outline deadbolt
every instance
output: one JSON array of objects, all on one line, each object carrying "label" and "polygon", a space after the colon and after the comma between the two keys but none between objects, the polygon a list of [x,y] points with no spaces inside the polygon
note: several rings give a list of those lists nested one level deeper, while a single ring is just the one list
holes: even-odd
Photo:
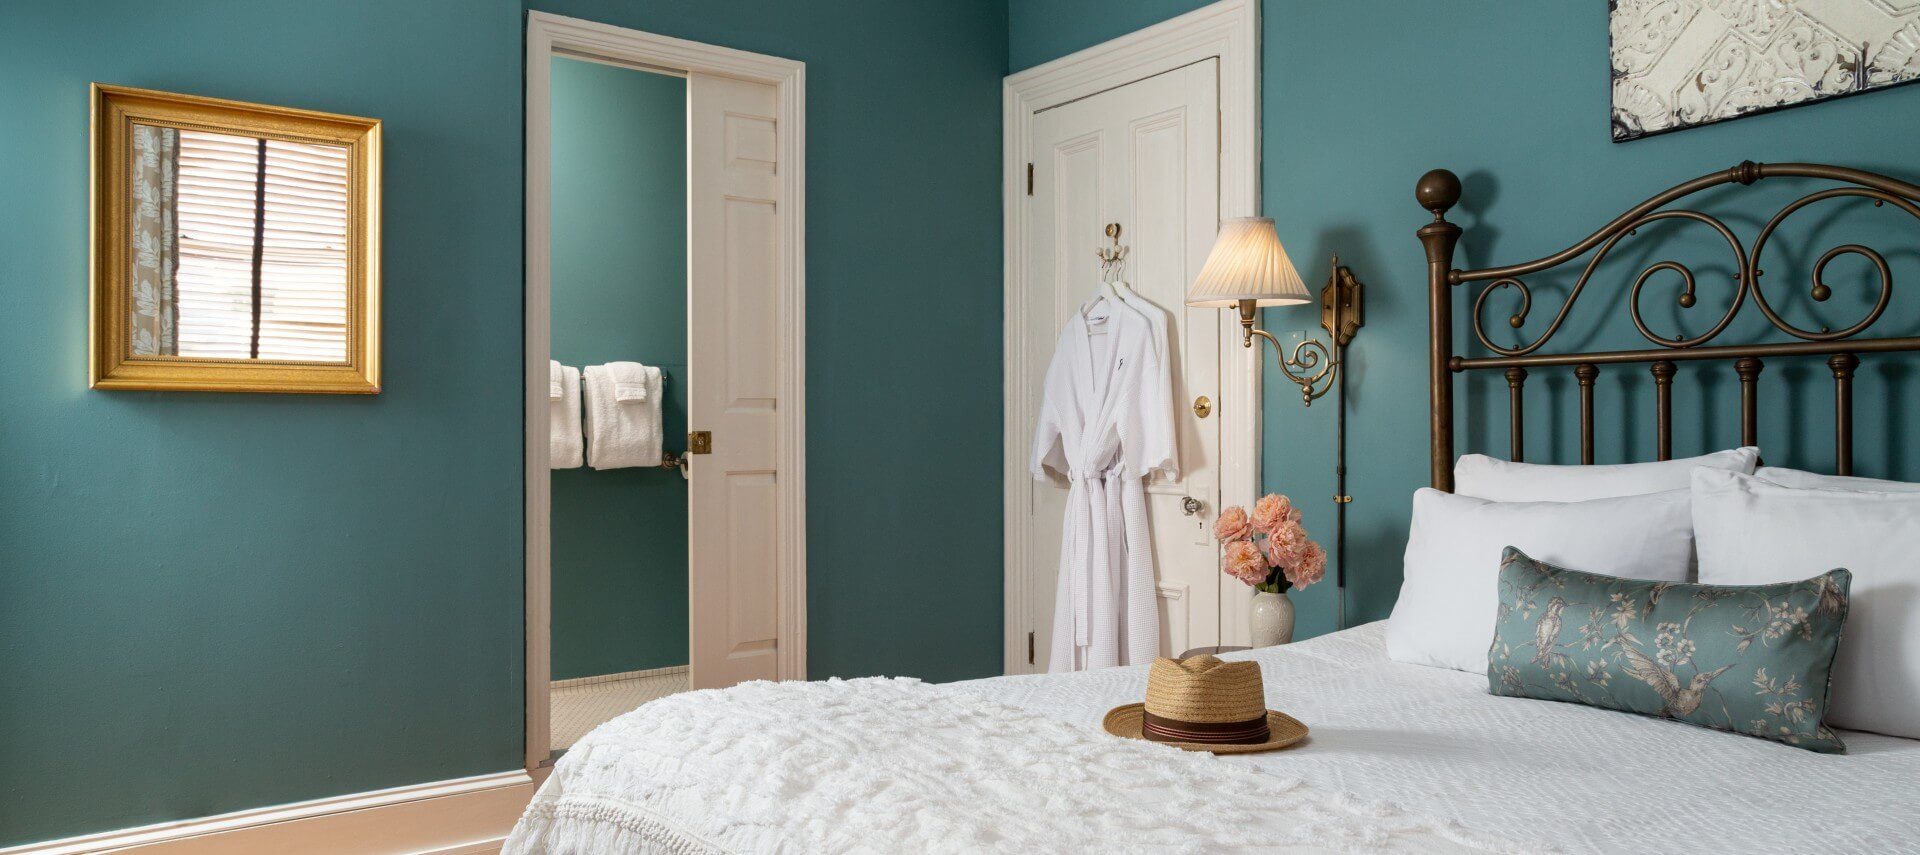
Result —
[{"label": "deadbolt", "polygon": [[1192,410],[1198,418],[1203,419],[1207,418],[1212,411],[1212,404],[1208,396],[1203,395],[1196,398],[1192,406]]},{"label": "deadbolt", "polygon": [[688,433],[688,454],[711,454],[712,442],[711,432],[706,431],[693,431]]}]

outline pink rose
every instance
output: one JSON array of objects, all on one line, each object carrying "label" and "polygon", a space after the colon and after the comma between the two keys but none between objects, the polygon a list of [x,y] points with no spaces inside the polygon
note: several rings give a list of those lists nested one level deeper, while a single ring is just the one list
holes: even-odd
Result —
[{"label": "pink rose", "polygon": [[1221,512],[1214,523],[1213,531],[1216,539],[1223,543],[1249,540],[1253,534],[1254,530],[1245,509],[1239,506],[1229,506]]},{"label": "pink rose", "polygon": [[1256,502],[1251,517],[1252,525],[1261,532],[1271,535],[1299,519],[1299,512],[1292,505],[1287,497],[1274,494],[1269,494]]},{"label": "pink rose", "polygon": [[1269,537],[1263,546],[1263,552],[1270,565],[1277,568],[1284,568],[1292,564],[1299,558],[1299,544]]},{"label": "pink rose", "polygon": [[1284,525],[1278,530],[1267,535],[1265,543],[1266,551],[1274,566],[1285,566],[1297,554],[1304,544],[1308,542],[1306,532],[1296,523]]},{"label": "pink rose", "polygon": [[1294,560],[1283,568],[1283,573],[1289,582],[1296,588],[1303,588],[1322,580],[1325,572],[1326,554],[1320,545],[1311,541],[1305,541]]},{"label": "pink rose", "polygon": [[1255,544],[1247,540],[1229,542],[1225,549],[1222,562],[1223,571],[1249,585],[1256,585],[1265,581],[1271,569],[1266,558]]}]

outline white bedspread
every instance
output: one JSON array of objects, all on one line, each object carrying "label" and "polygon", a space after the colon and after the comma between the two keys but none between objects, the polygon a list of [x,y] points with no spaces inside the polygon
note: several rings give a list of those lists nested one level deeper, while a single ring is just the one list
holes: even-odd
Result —
[{"label": "white bedspread", "polygon": [[[1310,725],[1311,739],[1297,750],[1245,756],[1246,765],[1328,790],[1384,800],[1481,831],[1520,840],[1543,840],[1566,852],[1811,853],[1920,853],[1920,741],[1846,731],[1847,755],[1820,754],[1776,743],[1616,711],[1487,694],[1485,676],[1394,662],[1384,656],[1384,621],[1295,644],[1222,656],[1261,662],[1269,704]],[[1144,693],[1144,669],[1127,668],[1070,675],[996,678],[952,685],[1070,721],[1095,721],[1111,706]]]},{"label": "white bedspread", "polygon": [[1391,662],[1383,656],[1381,623],[1289,646],[1227,656],[1262,662],[1270,704],[1310,724],[1311,739],[1288,751],[1217,758],[1108,737],[1097,724],[1108,709],[1144,695],[1145,667],[991,679],[940,686],[885,680],[749,685],[662,698],[595,730],[562,759],[508,842],[505,853],[740,852],[1400,851],[1735,852],[1920,852],[1920,741],[1847,732],[1848,755],[1828,755],[1613,711],[1487,695],[1483,677]]},{"label": "white bedspread", "polygon": [[762,852],[972,853],[1181,852],[1532,852],[1419,815],[1339,796],[1223,759],[1111,736],[1085,725],[994,702],[979,694],[907,680],[867,679],[810,683],[751,683],[721,691],[693,692],[655,701],[594,731],[567,754],[540,790],[505,847],[505,853]]}]

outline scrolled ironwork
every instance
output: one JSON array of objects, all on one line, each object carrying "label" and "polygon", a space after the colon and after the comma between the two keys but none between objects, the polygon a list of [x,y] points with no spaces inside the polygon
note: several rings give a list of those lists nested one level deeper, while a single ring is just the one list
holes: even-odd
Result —
[{"label": "scrolled ironwork", "polygon": [[[1806,293],[1817,303],[1831,299],[1837,290],[1826,276],[1834,260],[1851,255],[1863,259],[1881,275],[1880,289],[1865,317],[1840,329],[1801,330],[1781,317],[1762,291],[1762,257],[1771,237],[1792,214],[1820,200],[1844,197],[1867,198],[1877,206],[1891,204],[1920,221],[1920,185],[1859,169],[1816,163],[1745,163],[1678,183],[1639,202],[1578,241],[1550,254],[1517,263],[1469,269],[1453,268],[1454,251],[1466,230],[1445,218],[1461,198],[1461,182],[1451,172],[1435,169],[1420,179],[1415,198],[1433,218],[1416,232],[1425,253],[1428,287],[1430,475],[1434,488],[1453,489],[1456,375],[1466,372],[1572,366],[1582,386],[1582,463],[1591,463],[1592,383],[1603,366],[1643,364],[1653,369],[1662,441],[1660,457],[1670,454],[1671,392],[1679,362],[1731,361],[1740,379],[1742,444],[1753,445],[1759,439],[1757,389],[1764,358],[1825,358],[1834,375],[1836,467],[1840,474],[1852,474],[1852,385],[1862,354],[1920,353],[1920,335],[1861,336],[1887,309],[1894,283],[1884,255],[1861,243],[1844,243],[1825,251],[1811,264]],[[1707,343],[1727,329],[1729,317],[1701,336],[1666,340],[1641,324],[1641,334],[1658,343],[1656,347],[1567,353],[1535,352],[1557,332],[1592,271],[1590,264],[1545,335],[1517,347],[1494,346],[1484,334],[1484,309],[1492,291],[1517,290],[1519,307],[1507,320],[1518,327],[1532,307],[1532,294],[1523,277],[1573,262],[1600,248],[1602,252],[1680,199],[1712,188],[1749,185],[1776,178],[1814,179],[1840,185],[1792,201],[1764,224],[1734,274],[1737,302],[1749,288],[1775,330],[1787,333],[1787,340]],[[1487,283],[1471,303],[1475,316],[1468,325],[1494,355],[1468,357],[1457,350],[1453,287],[1472,282]],[[1657,275],[1678,276],[1681,309],[1697,303],[1699,285],[1692,270],[1676,262],[1655,262],[1635,279],[1630,302],[1638,313],[1639,296]]]},{"label": "scrolled ironwork", "polygon": [[1780,225],[1794,213],[1816,202],[1832,198],[1851,197],[1872,199],[1877,207],[1890,203],[1920,220],[1920,205],[1894,194],[1868,187],[1838,187],[1811,193],[1786,205],[1765,224],[1756,237],[1748,264],[1748,280],[1754,283],[1754,299],[1762,313],[1777,330],[1807,341],[1836,341],[1850,338],[1872,326],[1884,313],[1890,302],[1893,285],[1891,269],[1883,255],[1869,247],[1851,242],[1825,251],[1812,268],[1809,296],[1818,303],[1831,298],[1832,288],[1824,280],[1825,269],[1832,260],[1842,255],[1852,254],[1861,256],[1873,264],[1880,278],[1880,288],[1873,306],[1865,317],[1839,330],[1823,329],[1817,332],[1800,328],[1785,319],[1771,305],[1759,283],[1764,274],[1759,264],[1766,243]]},{"label": "scrolled ironwork", "polygon": [[[1483,327],[1483,307],[1488,297],[1500,289],[1510,287],[1515,289],[1520,295],[1520,304],[1508,318],[1508,324],[1515,329],[1520,329],[1532,308],[1532,296],[1530,287],[1522,280],[1516,277],[1507,277],[1490,282],[1479,292],[1472,308],[1473,330],[1483,346],[1506,355],[1518,355],[1530,352],[1549,338],[1565,313],[1564,307],[1560,316],[1555,319],[1554,327],[1538,340],[1516,350],[1504,349],[1490,341],[1485,334]],[[1569,299],[1569,305],[1578,292],[1578,286]]]},{"label": "scrolled ironwork", "polygon": [[[1700,278],[1686,263],[1667,259],[1650,264],[1633,279],[1628,293],[1629,314],[1638,333],[1661,349],[1678,351],[1703,346],[1721,336],[1743,308],[1749,290],[1769,324],[1783,333],[1806,342],[1833,342],[1855,338],[1877,322],[1889,306],[1893,288],[1892,268],[1880,251],[1859,243],[1845,243],[1827,250],[1813,263],[1806,293],[1816,302],[1826,302],[1836,291],[1825,275],[1833,261],[1848,254],[1865,260],[1881,279],[1872,306],[1863,317],[1838,328],[1805,329],[1786,319],[1763,291],[1761,257],[1774,234],[1791,215],[1814,203],[1833,198],[1866,198],[1878,206],[1893,205],[1920,221],[1920,187],[1873,173],[1817,164],[1757,164],[1748,162],[1680,184],[1637,205],[1578,243],[1552,255],[1521,264],[1448,272],[1447,282],[1487,281],[1473,300],[1471,328],[1478,342],[1497,358],[1528,358],[1558,334],[1599,266],[1622,241],[1653,222],[1672,219],[1705,224],[1721,235],[1735,255],[1734,291],[1726,312],[1705,332],[1691,336],[1656,332],[1648,323],[1641,297],[1660,274],[1675,274],[1679,291],[1675,298],[1681,309],[1691,309],[1699,302]],[[1816,191],[1786,204],[1755,235],[1750,252],[1721,220],[1696,210],[1664,208],[1679,198],[1720,184],[1748,185],[1773,176],[1827,179],[1847,185]],[[1592,255],[1550,323],[1538,335],[1514,347],[1496,343],[1488,331],[1487,304],[1494,293],[1513,289],[1518,301],[1505,320],[1511,328],[1521,329],[1533,308],[1533,293],[1523,276],[1564,265],[1588,253]]]},{"label": "scrolled ironwork", "polygon": [[1733,299],[1726,313],[1707,331],[1697,336],[1662,336],[1647,326],[1639,300],[1648,281],[1663,270],[1678,273],[1684,286],[1676,302],[1685,310],[1697,304],[1697,277],[1691,268],[1681,262],[1667,260],[1655,262],[1640,273],[1629,291],[1629,312],[1636,329],[1649,341],[1663,347],[1679,349],[1693,347],[1713,340],[1731,324],[1744,302],[1747,290],[1749,262],[1746,250],[1732,230],[1716,217],[1694,210],[1676,209],[1647,213],[1619,225],[1617,230],[1607,237],[1589,261],[1549,326],[1536,338],[1518,347],[1505,347],[1495,343],[1486,333],[1484,307],[1490,294],[1510,286],[1520,294],[1520,305],[1506,320],[1513,329],[1522,327],[1532,307],[1531,287],[1516,276],[1504,276],[1490,281],[1477,295],[1472,310],[1472,330],[1483,347],[1503,356],[1523,356],[1538,350],[1559,331],[1599,266],[1624,239],[1638,234],[1640,228],[1666,219],[1700,223],[1711,227],[1726,240],[1736,259]]}]

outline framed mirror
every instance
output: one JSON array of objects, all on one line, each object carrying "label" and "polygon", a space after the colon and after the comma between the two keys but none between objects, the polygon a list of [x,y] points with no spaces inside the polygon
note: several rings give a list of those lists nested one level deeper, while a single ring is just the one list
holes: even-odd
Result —
[{"label": "framed mirror", "polygon": [[92,85],[90,386],[100,389],[372,394],[380,392],[379,338],[380,122],[370,119],[97,84]]}]

